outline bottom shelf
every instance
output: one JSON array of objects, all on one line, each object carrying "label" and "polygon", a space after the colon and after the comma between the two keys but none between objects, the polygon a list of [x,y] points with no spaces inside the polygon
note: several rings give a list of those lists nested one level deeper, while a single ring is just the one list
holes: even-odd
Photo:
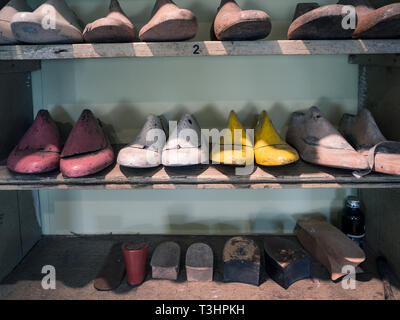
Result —
[{"label": "bottom shelf", "polygon": [[[223,247],[229,236],[149,236],[133,235],[131,236],[117,236],[59,237],[51,236],[45,237],[34,247],[23,261],[15,268],[13,272],[0,283],[0,299],[116,299],[155,300],[159,299],[174,300],[277,300],[292,299],[332,300],[343,299],[349,300],[358,299],[384,299],[383,285],[379,278],[375,269],[374,256],[367,251],[367,261],[361,266],[366,273],[357,281],[355,290],[346,290],[342,288],[341,282],[335,283],[330,280],[329,275],[325,268],[316,261],[312,260],[311,271],[312,279],[306,279],[296,282],[287,290],[283,289],[267,276],[264,270],[264,257],[262,252],[261,259],[262,263],[259,287],[238,283],[223,283],[222,263],[221,259]],[[127,285],[125,278],[119,288],[113,292],[100,292],[94,289],[93,281],[112,243],[123,241],[146,241],[150,243],[148,261],[156,245],[165,240],[170,240],[178,242],[182,248],[181,267],[178,281],[158,280],[152,280],[149,265],[145,282],[139,287],[133,288]],[[191,283],[186,281],[186,273],[183,267],[185,254],[189,245],[198,241],[203,241],[210,244],[214,251],[214,281],[207,283]],[[43,290],[41,286],[43,276],[41,272],[43,265],[52,265],[56,268],[57,278],[56,290]],[[396,297],[400,298],[399,283],[393,279],[393,290]],[[262,248],[262,236],[250,236]]]}]

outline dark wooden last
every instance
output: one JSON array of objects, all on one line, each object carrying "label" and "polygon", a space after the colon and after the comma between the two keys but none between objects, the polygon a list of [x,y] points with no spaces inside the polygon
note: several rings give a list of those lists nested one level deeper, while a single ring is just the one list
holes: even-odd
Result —
[{"label": "dark wooden last", "polygon": [[343,5],[335,4],[320,7],[315,3],[304,3],[297,6],[293,21],[288,30],[288,40],[321,40],[344,39],[351,39],[354,29],[344,29],[342,26],[343,17],[342,15]]},{"label": "dark wooden last", "polygon": [[158,279],[177,280],[178,274],[179,273],[180,257],[181,250],[179,245],[174,242],[163,242],[156,248],[152,256],[151,262],[152,272],[152,276],[154,279]]},{"label": "dark wooden last", "polygon": [[105,260],[103,265],[98,274],[94,282],[94,286],[97,290],[102,291],[108,291],[117,289],[121,283],[125,273],[125,264],[121,247],[122,243],[119,242],[114,244],[111,248]]},{"label": "dark wooden last", "polygon": [[269,237],[264,239],[264,243],[266,270],[269,276],[277,283],[281,286],[286,289],[290,287],[290,285],[299,280],[310,277],[310,258],[309,256],[298,243],[281,237]]},{"label": "dark wooden last", "polygon": [[187,251],[186,256],[186,272],[188,281],[213,281],[213,263],[214,265],[213,252],[211,247],[204,243],[195,243],[190,246]]},{"label": "dark wooden last", "polygon": [[239,282],[259,286],[260,266],[260,250],[253,240],[243,237],[234,237],[226,242],[223,253],[224,269],[224,282]]}]

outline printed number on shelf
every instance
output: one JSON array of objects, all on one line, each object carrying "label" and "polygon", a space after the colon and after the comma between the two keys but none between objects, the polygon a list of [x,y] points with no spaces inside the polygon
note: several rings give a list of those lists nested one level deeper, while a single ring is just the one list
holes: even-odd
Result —
[{"label": "printed number on shelf", "polygon": [[197,55],[201,53],[200,50],[200,46],[198,44],[194,44],[196,45],[193,45],[193,51],[194,49],[193,54],[196,55]]}]

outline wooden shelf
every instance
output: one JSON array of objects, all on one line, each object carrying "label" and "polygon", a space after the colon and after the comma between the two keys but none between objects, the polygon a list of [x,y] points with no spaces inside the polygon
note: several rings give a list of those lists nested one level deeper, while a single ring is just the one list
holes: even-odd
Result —
[{"label": "wooden shelf", "polygon": [[373,173],[359,179],[353,176],[351,171],[316,166],[300,161],[295,164],[282,167],[255,167],[252,175],[236,175],[234,167],[219,165],[206,165],[176,168],[159,167],[151,169],[133,169],[121,167],[117,164],[97,174],[88,177],[76,178],[65,178],[58,172],[36,175],[24,175],[12,173],[6,166],[0,166],[0,190],[53,189],[252,189],[275,188],[400,188],[400,176],[393,176]]},{"label": "wooden shelf", "polygon": [[[265,271],[263,243],[264,236],[249,235],[258,245],[261,252],[260,287],[239,283],[223,283],[223,268],[222,253],[225,242],[232,236],[184,236],[162,235],[136,235],[112,236],[89,236],[79,237],[61,236],[57,237],[45,236],[29,253],[22,263],[15,268],[0,284],[0,299],[30,299],[41,300],[76,299],[80,300],[91,299],[145,300],[149,299],[198,300],[283,300],[287,299],[302,300],[323,300],[384,299],[384,293],[383,284],[378,275],[375,266],[375,255],[366,249],[367,260],[362,264],[362,268],[365,273],[357,275],[356,290],[346,290],[342,288],[342,282],[331,282],[328,271],[312,257],[310,272],[312,278],[300,280],[285,290],[268,277]],[[133,288],[128,285],[125,278],[116,290],[105,292],[96,291],[92,284],[111,246],[116,243],[126,241],[140,243],[145,242],[149,243],[147,270],[145,281],[141,286]],[[160,280],[151,279],[151,270],[149,262],[155,246],[164,241],[175,241],[180,245],[182,255],[178,281]],[[206,242],[212,247],[214,254],[214,273],[213,282],[187,282],[184,264],[187,248],[194,242]],[[42,290],[40,283],[43,277],[40,272],[43,265],[51,265],[55,267],[57,272],[57,290]],[[391,279],[393,292],[396,298],[400,296],[398,279]],[[295,237],[285,236],[289,239],[296,241]]]},{"label": "wooden shelf", "polygon": [[206,56],[247,56],[270,55],[330,55],[343,54],[347,55],[370,54],[393,54],[400,53],[400,40],[321,40],[317,41],[285,40],[268,40],[264,41],[242,41],[228,42],[214,41],[180,42],[148,43],[140,42],[116,44],[90,44],[46,45],[30,45],[0,46],[0,60],[38,60],[61,59],[98,58],[131,57]]}]

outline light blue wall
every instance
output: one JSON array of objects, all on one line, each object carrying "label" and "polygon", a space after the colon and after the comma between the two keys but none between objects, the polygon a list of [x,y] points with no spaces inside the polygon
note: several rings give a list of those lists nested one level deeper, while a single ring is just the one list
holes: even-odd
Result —
[{"label": "light blue wall", "polygon": [[[33,83],[35,112],[41,108],[49,109],[56,120],[71,125],[78,117],[83,108],[89,107],[106,125],[106,129],[113,142],[126,143],[133,139],[148,113],[163,114],[169,119],[175,119],[184,111],[193,112],[203,128],[224,127],[230,109],[235,109],[246,127],[253,127],[256,115],[265,108],[278,129],[283,133],[291,112],[317,105],[332,122],[337,124],[342,113],[355,111],[357,106],[357,67],[347,63],[347,56],[267,56],[263,57],[208,57],[129,59],[110,59],[63,61],[43,61],[41,70],[33,74]],[[91,233],[229,233],[292,232],[296,219],[299,215],[319,213],[328,218],[335,217],[342,206],[344,197],[352,190],[207,190],[57,191],[39,191],[44,234]],[[247,8],[255,8],[267,10],[273,20],[273,32],[270,38],[284,38],[297,1],[254,0],[237,2]],[[180,5],[190,8],[198,15],[201,30],[197,39],[207,40],[209,27],[219,1],[204,0],[200,1],[175,1]],[[108,1],[98,0],[72,0],[66,2],[71,3],[85,23],[103,14]],[[139,26],[144,23],[151,11],[152,1],[146,0],[120,1],[127,13]]]},{"label": "light blue wall", "polygon": [[80,234],[135,233],[155,234],[160,233],[183,234],[229,234],[272,233],[277,234],[292,233],[297,219],[307,217],[323,217],[336,222],[344,197],[349,194],[349,190],[342,189],[332,190],[305,189],[301,190],[274,190],[135,190],[78,191],[74,190],[62,191],[41,191],[41,200],[44,230],[45,234],[70,234],[71,232]]}]

